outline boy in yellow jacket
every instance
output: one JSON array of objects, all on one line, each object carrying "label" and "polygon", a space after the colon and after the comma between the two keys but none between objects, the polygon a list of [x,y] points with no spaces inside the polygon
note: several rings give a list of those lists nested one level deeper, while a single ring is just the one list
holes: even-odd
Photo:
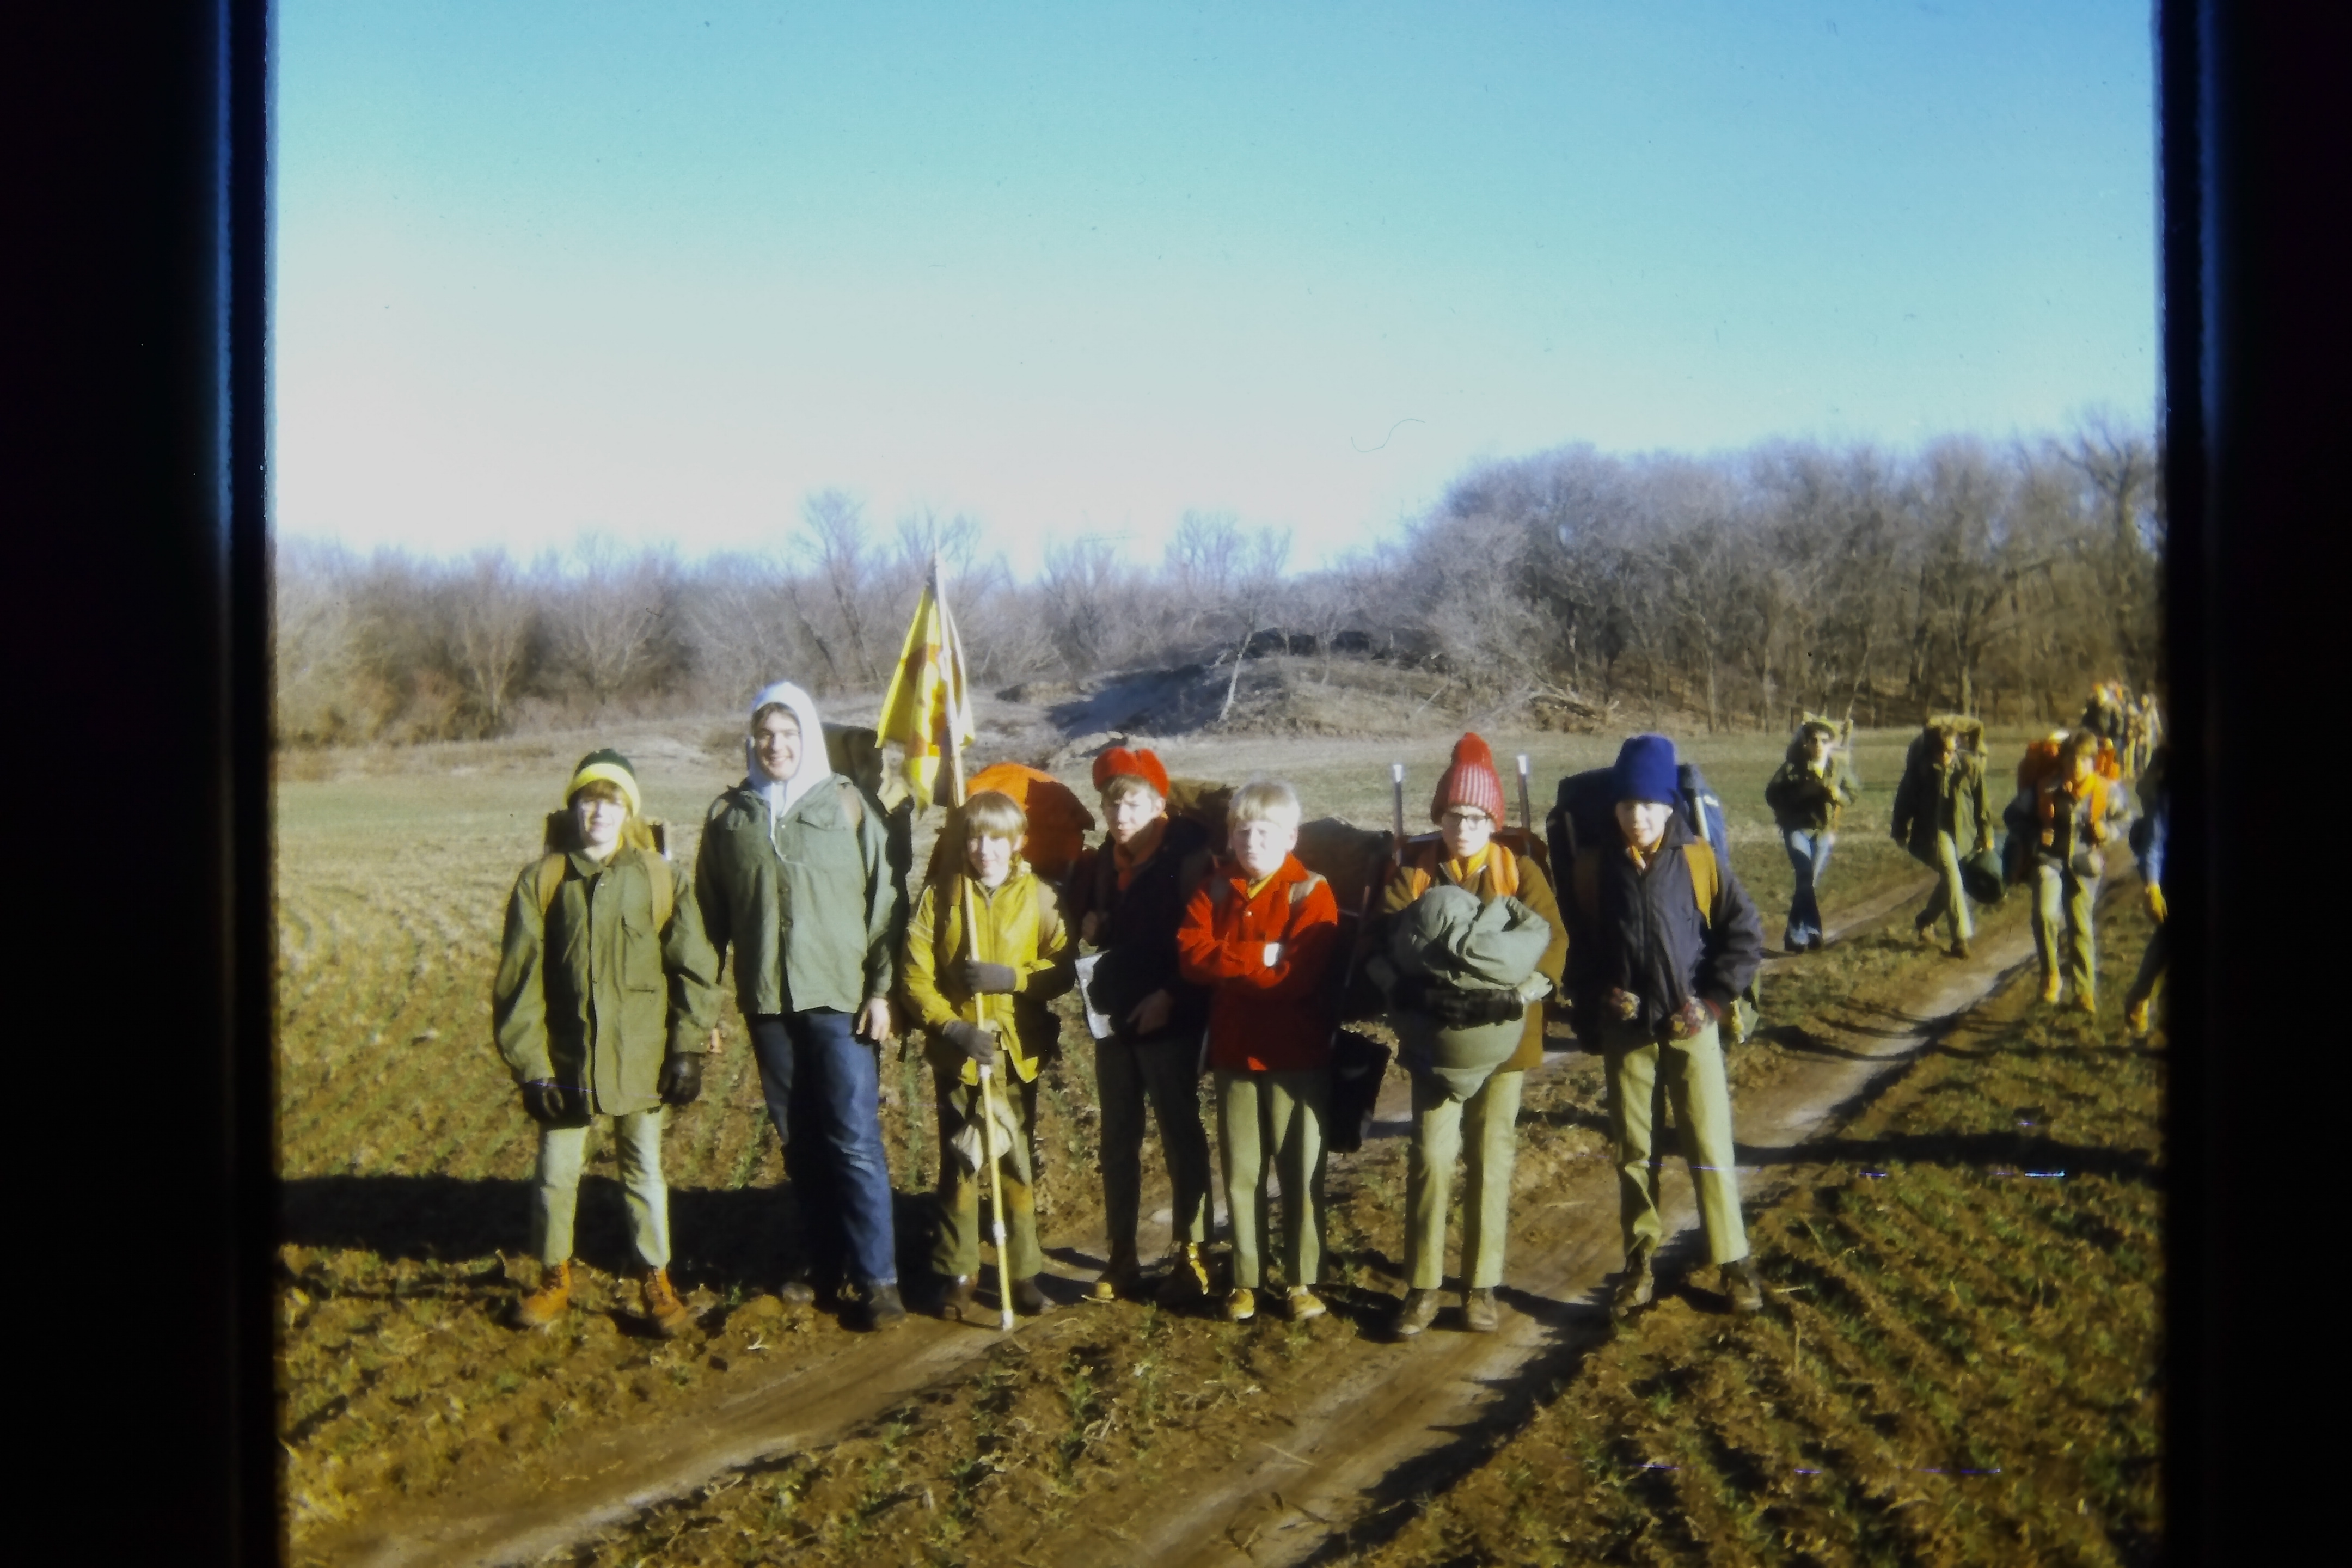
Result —
[{"label": "boy in yellow jacket", "polygon": [[1020,805],[1005,794],[988,790],[971,796],[959,815],[965,852],[960,872],[927,885],[908,929],[902,974],[907,1000],[926,1037],[926,1054],[935,1073],[940,1153],[932,1267],[941,1278],[935,1310],[951,1321],[970,1315],[979,1263],[982,1100],[978,1068],[994,1067],[1001,1117],[994,1132],[1009,1236],[1002,1239],[999,1270],[1017,1310],[1034,1316],[1046,1306],[1035,1279],[1042,1264],[1032,1183],[1037,1071],[1056,1041],[1057,1026],[1047,1006],[1075,981],[1072,946],[1055,892],[1021,862],[1027,821]]}]

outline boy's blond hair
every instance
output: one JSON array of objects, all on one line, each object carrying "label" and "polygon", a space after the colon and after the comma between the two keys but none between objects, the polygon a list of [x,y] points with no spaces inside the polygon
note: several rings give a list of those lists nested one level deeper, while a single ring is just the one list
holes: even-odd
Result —
[{"label": "boy's blond hair", "polygon": [[1026,837],[1027,819],[1023,806],[1010,795],[1000,791],[990,790],[972,795],[961,807],[962,835],[967,845],[984,837],[1019,840]]},{"label": "boy's blond hair", "polygon": [[1132,773],[1120,773],[1112,777],[1101,789],[1100,797],[1107,807],[1113,807],[1136,794],[1149,794],[1165,805],[1165,797],[1160,795],[1147,778]]},{"label": "boy's blond hair", "polygon": [[1294,827],[1303,819],[1303,807],[1295,788],[1287,782],[1280,779],[1260,779],[1248,783],[1234,792],[1227,810],[1228,824],[1236,826],[1254,820],[1286,818]]}]

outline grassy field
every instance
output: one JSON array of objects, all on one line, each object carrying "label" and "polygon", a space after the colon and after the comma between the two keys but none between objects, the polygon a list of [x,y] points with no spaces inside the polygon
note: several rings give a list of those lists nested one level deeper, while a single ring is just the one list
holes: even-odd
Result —
[{"label": "grassy field", "polygon": [[[280,1165],[285,1180],[280,1394],[290,1532],[296,1546],[320,1529],[489,1475],[530,1477],[565,1436],[692,1404],[756,1352],[789,1351],[794,1335],[834,1331],[825,1321],[726,1313],[772,1288],[779,1158],[730,1003],[731,1049],[711,1064],[703,1101],[674,1115],[667,1150],[679,1284],[719,1331],[675,1344],[633,1337],[612,1313],[583,1311],[561,1333],[515,1335],[494,1320],[520,1278],[533,1137],[488,1040],[488,989],[503,903],[574,756],[610,738],[636,757],[651,812],[688,825],[678,852],[688,857],[703,805],[740,770],[734,724],[720,717],[645,732],[415,749],[280,784]],[[1444,744],[1319,740],[1183,742],[1165,748],[1171,773],[1228,780],[1279,773],[1298,784],[1311,813],[1386,825],[1389,760],[1407,763],[1409,825],[1419,827]],[[1096,1208],[1091,1064],[1082,1030],[1066,1030],[1067,1055],[1045,1076],[1040,1207],[1048,1235],[1083,1224]],[[1688,743],[1732,811],[1735,859],[1776,939],[1790,877],[1759,801],[1780,740],[1734,736]],[[1811,1007],[1862,986],[1897,984],[1921,956],[1910,944],[1867,940],[1836,948],[1767,994],[1767,1035],[1733,1059],[1736,1083],[1769,1079]],[[1919,874],[1883,832],[1906,734],[1861,736],[1856,764],[1866,784],[1832,871],[1832,900],[1848,902]],[[893,1050],[884,1125],[900,1198],[901,1265],[911,1271],[924,1245],[922,1194],[931,1176],[927,1082]],[[1598,1147],[1598,1072],[1581,1060],[1529,1106],[1526,1181]],[[628,1261],[610,1147],[596,1150],[582,1195],[583,1297],[589,1307],[632,1305],[617,1274]],[[1388,1288],[1402,1154],[1393,1172],[1373,1167],[1335,1215],[1335,1232],[1365,1294]],[[1184,1341],[1178,1362],[1236,1358],[1230,1390],[1265,1384],[1267,1356],[1305,1376],[1337,1322],[1272,1345]],[[1115,1369],[1081,1359],[1053,1384],[1076,1447],[1046,1468],[1067,1481],[1101,1449],[1084,1438]],[[1499,758],[1531,753],[1539,816],[1550,779],[1608,760],[1614,743],[1546,733],[1489,736]],[[1189,1386],[1151,1418],[1190,1423],[1200,1394]],[[944,1469],[922,1481],[935,1503],[958,1483]],[[1045,1430],[1013,1394],[1005,1416]],[[1120,1360],[1123,1393],[1152,1380]],[[1153,1332],[1189,1337],[1211,1326],[1173,1321]],[[976,1499],[994,1470],[965,1468]]]}]

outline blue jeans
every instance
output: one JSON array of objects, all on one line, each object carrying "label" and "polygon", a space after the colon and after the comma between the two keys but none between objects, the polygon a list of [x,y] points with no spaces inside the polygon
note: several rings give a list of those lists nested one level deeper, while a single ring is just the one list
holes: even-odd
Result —
[{"label": "blue jeans", "polygon": [[1826,871],[1835,840],[1835,834],[1826,830],[1815,833],[1800,830],[1786,830],[1783,843],[1795,873],[1785,945],[1793,951],[1801,944],[1821,938],[1824,931],[1817,897],[1818,881]]},{"label": "blue jeans", "polygon": [[877,1048],[853,1037],[854,1015],[842,1011],[816,1010],[751,1017],[748,1022],[770,1118],[783,1141],[788,1172],[804,1231],[801,1263],[866,1287],[897,1284],[892,1191],[878,1119]]}]

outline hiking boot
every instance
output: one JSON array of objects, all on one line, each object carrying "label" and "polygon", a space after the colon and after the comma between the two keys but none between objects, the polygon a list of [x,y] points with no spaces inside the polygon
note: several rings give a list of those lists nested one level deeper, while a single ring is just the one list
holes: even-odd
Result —
[{"label": "hiking boot", "polygon": [[1652,1262],[1652,1247],[1638,1246],[1628,1254],[1619,1282],[1612,1294],[1611,1307],[1612,1316],[1622,1319],[1651,1304],[1654,1296],[1655,1283]]},{"label": "hiking boot", "polygon": [[567,1259],[558,1264],[542,1266],[537,1289],[517,1300],[509,1311],[509,1322],[517,1328],[536,1328],[544,1326],[563,1316],[569,1309],[572,1288],[572,1264]]},{"label": "hiking boot", "polygon": [[871,1285],[866,1288],[860,1315],[866,1331],[877,1332],[894,1328],[904,1322],[908,1314],[895,1283]]},{"label": "hiking boot", "polygon": [[1410,1289],[1391,1324],[1391,1331],[1398,1338],[1410,1338],[1423,1332],[1434,1320],[1440,1308],[1438,1292],[1433,1289]]},{"label": "hiking boot", "polygon": [[2044,973],[2042,978],[2042,999],[2043,1003],[2053,1005],[2059,1003],[2062,994],[2062,979],[2055,972]]},{"label": "hiking boot", "polygon": [[942,1287],[933,1308],[934,1315],[944,1321],[976,1321],[972,1312],[975,1279],[972,1276],[957,1275],[944,1278]]},{"label": "hiking boot", "polygon": [[1915,939],[1920,945],[1931,945],[1934,941],[1933,928],[1936,922],[1933,919],[1926,921],[1915,921]]},{"label": "hiking boot", "polygon": [[1969,942],[1964,938],[1956,938],[1950,944],[1948,951],[1950,957],[1957,960],[1969,960],[1971,955]]},{"label": "hiking boot", "polygon": [[1286,1305],[1288,1318],[1293,1321],[1303,1322],[1325,1316],[1328,1310],[1326,1305],[1308,1286],[1293,1286],[1287,1290]]},{"label": "hiking boot", "polygon": [[643,1314],[657,1334],[665,1338],[677,1338],[694,1324],[693,1315],[675,1292],[664,1268],[647,1270],[642,1279]]},{"label": "hiking boot", "polygon": [[1493,1333],[1498,1331],[1498,1310],[1494,1289],[1490,1288],[1471,1289],[1465,1294],[1462,1310],[1464,1327],[1468,1332]]},{"label": "hiking boot", "polygon": [[1141,1278],[1139,1263],[1132,1249],[1115,1248],[1108,1265],[1089,1289],[1089,1300],[1099,1302],[1108,1302],[1135,1296]]},{"label": "hiking boot", "polygon": [[777,1289],[776,1295],[788,1307],[805,1308],[814,1306],[816,1300],[816,1293],[812,1284],[803,1278],[787,1278]]},{"label": "hiking boot", "polygon": [[1745,1315],[1759,1314],[1764,1305],[1762,1289],[1750,1258],[1720,1265],[1719,1270],[1724,1289],[1735,1313]]},{"label": "hiking boot", "polygon": [[1254,1291],[1250,1288],[1236,1287],[1228,1293],[1223,1303],[1223,1315],[1228,1321],[1238,1322],[1250,1321],[1256,1315]]},{"label": "hiking boot", "polygon": [[2150,1033],[2150,998],[2141,998],[2128,1003],[2125,1016],[2127,1030],[2134,1037],[2144,1037]]},{"label": "hiking boot", "polygon": [[1013,1280],[1011,1287],[1011,1298],[1015,1311],[1021,1315],[1034,1317],[1042,1315],[1048,1310],[1049,1302],[1038,1284],[1036,1276],[1033,1275]]},{"label": "hiking boot", "polygon": [[1171,1268],[1156,1292],[1156,1302],[1164,1307],[1179,1306],[1205,1299],[1210,1291],[1210,1276],[1203,1247],[1201,1243],[1186,1243],[1171,1254]]}]

